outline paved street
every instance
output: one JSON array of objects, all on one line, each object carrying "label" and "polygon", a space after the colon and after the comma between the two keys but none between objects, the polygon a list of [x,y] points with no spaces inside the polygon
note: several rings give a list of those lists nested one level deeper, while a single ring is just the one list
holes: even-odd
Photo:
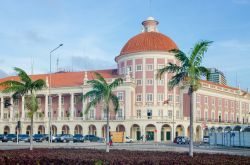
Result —
[{"label": "paved street", "polygon": [[[118,143],[111,146],[111,149],[120,149],[131,150],[152,151],[167,151],[184,152],[188,152],[188,145],[180,145],[169,143],[171,144],[159,143]],[[194,152],[205,153],[218,153],[236,155],[250,156],[250,148],[237,148],[216,146],[202,145],[196,144],[194,148]],[[42,143],[38,143],[34,142],[34,148],[82,148],[99,149],[104,150],[105,148],[105,144],[103,143],[95,143],[91,142],[79,143],[57,143],[49,144],[46,142]],[[1,150],[22,149],[28,149],[29,147],[29,143],[24,143],[22,142],[18,144],[11,142],[7,142],[9,143],[0,143],[0,148]]]}]

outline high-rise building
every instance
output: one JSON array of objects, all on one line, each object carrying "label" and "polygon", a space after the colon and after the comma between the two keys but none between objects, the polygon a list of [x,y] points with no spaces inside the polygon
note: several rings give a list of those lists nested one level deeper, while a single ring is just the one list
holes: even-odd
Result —
[{"label": "high-rise building", "polygon": [[211,72],[210,76],[209,81],[220,84],[226,85],[227,83],[226,78],[223,73],[224,72],[222,72],[215,68],[210,68],[210,72]]}]

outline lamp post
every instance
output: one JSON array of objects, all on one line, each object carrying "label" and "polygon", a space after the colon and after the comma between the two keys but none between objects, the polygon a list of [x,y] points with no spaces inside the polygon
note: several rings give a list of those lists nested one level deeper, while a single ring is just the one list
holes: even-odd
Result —
[{"label": "lamp post", "polygon": [[[52,97],[50,96],[51,84],[51,67],[52,69],[51,65],[51,61],[52,53],[53,52],[62,46],[64,45],[62,44],[58,45],[57,47],[50,51],[50,65],[49,80],[49,95],[48,93],[49,97],[49,103],[50,101],[49,110],[49,140],[48,138],[50,144],[52,141],[52,137],[51,139],[52,134],[50,133],[52,133],[51,120],[51,116],[52,102]],[[60,99],[59,101],[61,101]]]}]

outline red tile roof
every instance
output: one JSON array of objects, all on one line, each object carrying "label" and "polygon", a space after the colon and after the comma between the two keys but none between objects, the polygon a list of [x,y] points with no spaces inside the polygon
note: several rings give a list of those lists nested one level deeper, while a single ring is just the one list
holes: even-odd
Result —
[{"label": "red tile roof", "polygon": [[[79,86],[83,84],[85,73],[84,71],[79,71],[81,72],[64,72],[52,73],[51,76],[51,81],[52,87],[56,88],[57,87],[66,87]],[[118,76],[117,71],[116,69],[110,69],[108,70],[101,70],[91,71],[87,71],[87,75],[89,80],[94,78],[94,72],[98,72],[99,73],[105,78],[113,78]],[[47,77],[49,82],[49,74],[40,74],[38,75],[31,75],[31,77],[33,80],[42,79],[46,81],[46,79]],[[16,76],[10,76],[12,77],[8,77],[0,79],[0,82],[3,82],[7,80],[17,80],[18,82],[19,78]],[[1,86],[0,89],[3,89]]]},{"label": "red tile roof", "polygon": [[169,51],[173,49],[178,49],[178,48],[174,41],[161,33],[157,32],[143,32],[131,38],[125,45],[122,49],[119,56],[127,54],[132,53],[147,51]]}]

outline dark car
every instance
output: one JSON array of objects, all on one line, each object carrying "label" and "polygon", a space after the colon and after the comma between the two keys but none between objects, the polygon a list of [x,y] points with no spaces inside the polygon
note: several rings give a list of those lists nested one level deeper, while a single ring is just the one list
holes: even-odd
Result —
[{"label": "dark car", "polygon": [[2,140],[2,142],[14,141],[17,137],[16,134],[7,134],[6,136],[5,134]]},{"label": "dark car", "polygon": [[[30,142],[30,136],[27,134],[19,134],[18,137],[18,141],[21,142],[21,141],[26,142]],[[16,137],[13,141],[13,142],[17,142],[17,135]]]},{"label": "dark car", "polygon": [[0,140],[1,142],[4,136],[3,134],[0,134]]},{"label": "dark car", "polygon": [[33,136],[33,141],[40,142],[46,141],[46,135],[42,134],[36,134],[34,135]]},{"label": "dark car", "polygon": [[74,143],[77,142],[84,142],[84,136],[81,134],[75,134],[73,137],[73,141]]},{"label": "dark car", "polygon": [[67,143],[71,141],[73,141],[73,135],[69,134],[64,134],[60,136],[57,140],[57,142],[67,142]]},{"label": "dark car", "polygon": [[84,138],[85,141],[96,142],[101,142],[105,139],[95,136],[96,135],[85,135]]}]

